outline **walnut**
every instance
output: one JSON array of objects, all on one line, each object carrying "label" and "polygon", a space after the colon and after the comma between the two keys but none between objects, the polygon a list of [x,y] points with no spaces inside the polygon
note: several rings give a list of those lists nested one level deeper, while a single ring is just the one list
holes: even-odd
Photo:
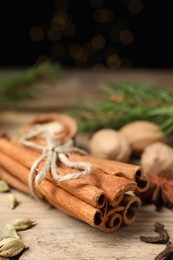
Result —
[{"label": "walnut", "polygon": [[90,140],[89,148],[92,155],[95,156],[103,158],[126,162],[129,160],[131,154],[131,150],[126,140],[123,135],[122,136],[119,132],[112,129],[103,129],[94,133]]},{"label": "walnut", "polygon": [[142,121],[135,121],[131,123],[129,123],[125,125],[119,130],[122,135],[124,135],[132,150],[133,155],[139,157],[147,146],[153,143],[158,142],[164,142],[166,138],[165,137],[164,133],[160,130],[159,126],[151,122],[140,120]]},{"label": "walnut", "polygon": [[169,174],[173,174],[173,148],[166,144],[159,142],[153,144],[148,146],[144,151],[141,157],[141,165],[145,173],[150,173],[152,172],[158,174],[165,173]]}]

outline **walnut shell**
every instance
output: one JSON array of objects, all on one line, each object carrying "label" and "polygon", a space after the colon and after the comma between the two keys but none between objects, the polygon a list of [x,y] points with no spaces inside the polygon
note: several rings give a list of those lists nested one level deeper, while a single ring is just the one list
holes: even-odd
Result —
[{"label": "walnut shell", "polygon": [[92,155],[95,156],[103,158],[126,162],[129,160],[131,154],[131,150],[125,138],[119,132],[112,129],[103,129],[94,133],[90,140],[89,148]]},{"label": "walnut shell", "polygon": [[153,144],[148,146],[144,151],[141,157],[141,165],[143,170],[146,174],[152,172],[158,174],[165,173],[169,174],[173,174],[173,148],[163,143],[159,142]]},{"label": "walnut shell", "polygon": [[159,126],[151,122],[140,120],[142,121],[135,121],[124,126],[119,130],[122,135],[124,135],[132,150],[133,155],[139,157],[147,146],[153,143],[158,142],[165,142],[166,140],[166,138],[164,134],[160,129]]}]

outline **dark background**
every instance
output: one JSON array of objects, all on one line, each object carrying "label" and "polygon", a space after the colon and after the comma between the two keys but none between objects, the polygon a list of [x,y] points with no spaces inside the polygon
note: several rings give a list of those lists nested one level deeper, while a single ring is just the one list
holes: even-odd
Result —
[{"label": "dark background", "polygon": [[12,1],[4,0],[0,2],[0,67],[18,67],[32,65],[46,59],[60,62],[64,67],[81,68],[106,68],[115,69],[127,67],[142,68],[173,68],[173,42],[172,37],[173,17],[171,5],[171,1],[131,0],[122,0],[118,1],[112,0],[44,0]]}]

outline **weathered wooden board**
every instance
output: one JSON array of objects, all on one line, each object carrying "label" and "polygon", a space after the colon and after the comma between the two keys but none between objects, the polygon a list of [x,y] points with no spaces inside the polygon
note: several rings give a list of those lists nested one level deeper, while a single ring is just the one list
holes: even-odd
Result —
[{"label": "weathered wooden board", "polygon": [[68,216],[53,208],[49,205],[33,199],[12,189],[11,193],[15,194],[20,202],[19,206],[12,210],[7,205],[7,193],[0,194],[0,208],[1,206],[0,228],[2,228],[4,224],[14,219],[22,217],[28,217],[37,220],[37,225],[28,230],[19,232],[22,239],[30,248],[19,258],[23,260],[28,260],[32,259],[36,260],[47,259],[53,260],[74,259],[88,259],[92,260],[96,259],[139,260],[145,260],[143,259],[153,260],[158,253],[164,249],[165,245],[154,245],[145,243],[140,240],[140,235],[155,234],[152,232],[154,222],[158,221],[164,223],[170,234],[173,234],[173,224],[172,222],[173,212],[165,209],[160,213],[156,212],[153,206],[142,207],[138,212],[134,224],[122,227],[119,231],[112,233],[103,233],[102,231],[92,228],[87,224]]}]

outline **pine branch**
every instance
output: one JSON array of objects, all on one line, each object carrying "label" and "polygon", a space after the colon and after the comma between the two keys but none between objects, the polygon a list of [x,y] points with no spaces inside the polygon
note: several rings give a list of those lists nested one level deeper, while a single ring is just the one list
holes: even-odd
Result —
[{"label": "pine branch", "polygon": [[59,65],[48,62],[45,62],[38,66],[34,66],[27,69],[22,72],[13,74],[9,74],[0,78],[0,108],[2,108],[17,105],[18,102],[24,100],[28,99],[32,99],[36,90],[39,87],[44,84],[50,82],[56,78],[58,78],[60,74],[60,69]]},{"label": "pine branch", "polygon": [[80,109],[74,115],[77,119],[80,131],[95,131],[102,128],[111,128],[118,129],[124,125],[130,122],[137,120],[147,120],[158,124],[165,133],[165,134],[169,135],[173,133],[173,90],[167,90],[159,88],[154,87],[144,83],[134,84],[133,83],[117,84],[117,85],[113,83],[108,85],[104,85],[102,88],[103,96],[103,100],[96,104],[86,104]]}]

